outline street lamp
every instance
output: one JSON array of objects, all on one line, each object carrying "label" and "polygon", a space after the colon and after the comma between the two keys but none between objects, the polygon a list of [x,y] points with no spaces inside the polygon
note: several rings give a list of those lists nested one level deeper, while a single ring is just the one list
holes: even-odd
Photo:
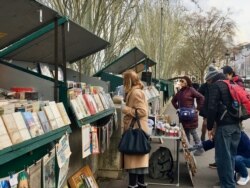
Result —
[{"label": "street lamp", "polygon": [[228,50],[227,50],[225,54],[226,60],[226,64],[227,66],[229,62],[229,58],[230,54]]}]

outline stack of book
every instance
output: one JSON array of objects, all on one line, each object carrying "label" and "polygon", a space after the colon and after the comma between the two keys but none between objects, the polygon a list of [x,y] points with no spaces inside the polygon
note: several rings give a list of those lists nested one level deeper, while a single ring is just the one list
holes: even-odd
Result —
[{"label": "stack of book", "polygon": [[91,87],[90,91],[92,91],[92,93],[86,93],[86,90],[83,90],[79,88],[73,88],[69,90],[70,105],[77,119],[79,120],[89,116],[94,115],[107,109],[114,107],[114,104],[110,94],[104,92],[98,87]]},{"label": "stack of book", "polygon": [[[10,146],[35,137],[64,126],[71,124],[70,120],[62,103],[48,102],[45,103],[40,101],[35,101],[32,103],[27,104],[22,101],[16,101],[0,101],[0,105],[3,110],[2,110],[0,118],[0,150]],[[21,105],[21,102],[27,105],[25,106]],[[29,106],[29,108],[25,107]]]}]

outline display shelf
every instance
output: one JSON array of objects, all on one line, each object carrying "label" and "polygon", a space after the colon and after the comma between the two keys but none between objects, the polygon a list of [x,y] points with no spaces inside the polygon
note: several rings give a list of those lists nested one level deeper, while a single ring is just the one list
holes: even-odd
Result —
[{"label": "display shelf", "polygon": [[89,124],[101,119],[102,118],[103,118],[114,113],[115,112],[115,108],[112,108],[105,110],[101,112],[99,112],[94,115],[89,116],[84,118],[80,120],[77,120],[77,125],[80,127],[85,126],[83,125]]},{"label": "display shelf", "polygon": [[2,150],[0,150],[0,166],[14,159],[33,151],[34,150],[45,145],[62,137],[66,132],[69,133],[72,131],[68,125],[63,127],[62,127],[44,134],[36,137],[22,142],[9,147]]},{"label": "display shelf", "polygon": [[151,97],[153,98],[148,99],[148,103],[152,102],[160,98],[161,97],[157,96],[155,97]]}]

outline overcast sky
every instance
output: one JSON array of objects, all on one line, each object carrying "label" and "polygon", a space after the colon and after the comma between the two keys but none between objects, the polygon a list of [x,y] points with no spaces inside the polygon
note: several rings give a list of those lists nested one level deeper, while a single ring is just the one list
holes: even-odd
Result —
[{"label": "overcast sky", "polygon": [[[207,10],[212,7],[216,7],[218,9],[223,11],[227,11],[228,7],[232,12],[233,14],[231,18],[236,22],[237,26],[235,41],[237,45],[239,43],[250,42],[250,0],[197,0],[200,6],[203,10]],[[195,4],[190,1],[192,0],[183,0],[185,5],[189,10],[193,10],[197,8],[196,7]]]}]

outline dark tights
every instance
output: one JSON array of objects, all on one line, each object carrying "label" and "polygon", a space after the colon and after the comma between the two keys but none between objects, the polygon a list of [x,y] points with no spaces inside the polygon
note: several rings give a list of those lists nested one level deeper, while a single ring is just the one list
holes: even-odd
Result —
[{"label": "dark tights", "polygon": [[134,186],[137,184],[138,181],[140,184],[144,184],[144,174],[135,174],[129,173],[129,185]]}]

